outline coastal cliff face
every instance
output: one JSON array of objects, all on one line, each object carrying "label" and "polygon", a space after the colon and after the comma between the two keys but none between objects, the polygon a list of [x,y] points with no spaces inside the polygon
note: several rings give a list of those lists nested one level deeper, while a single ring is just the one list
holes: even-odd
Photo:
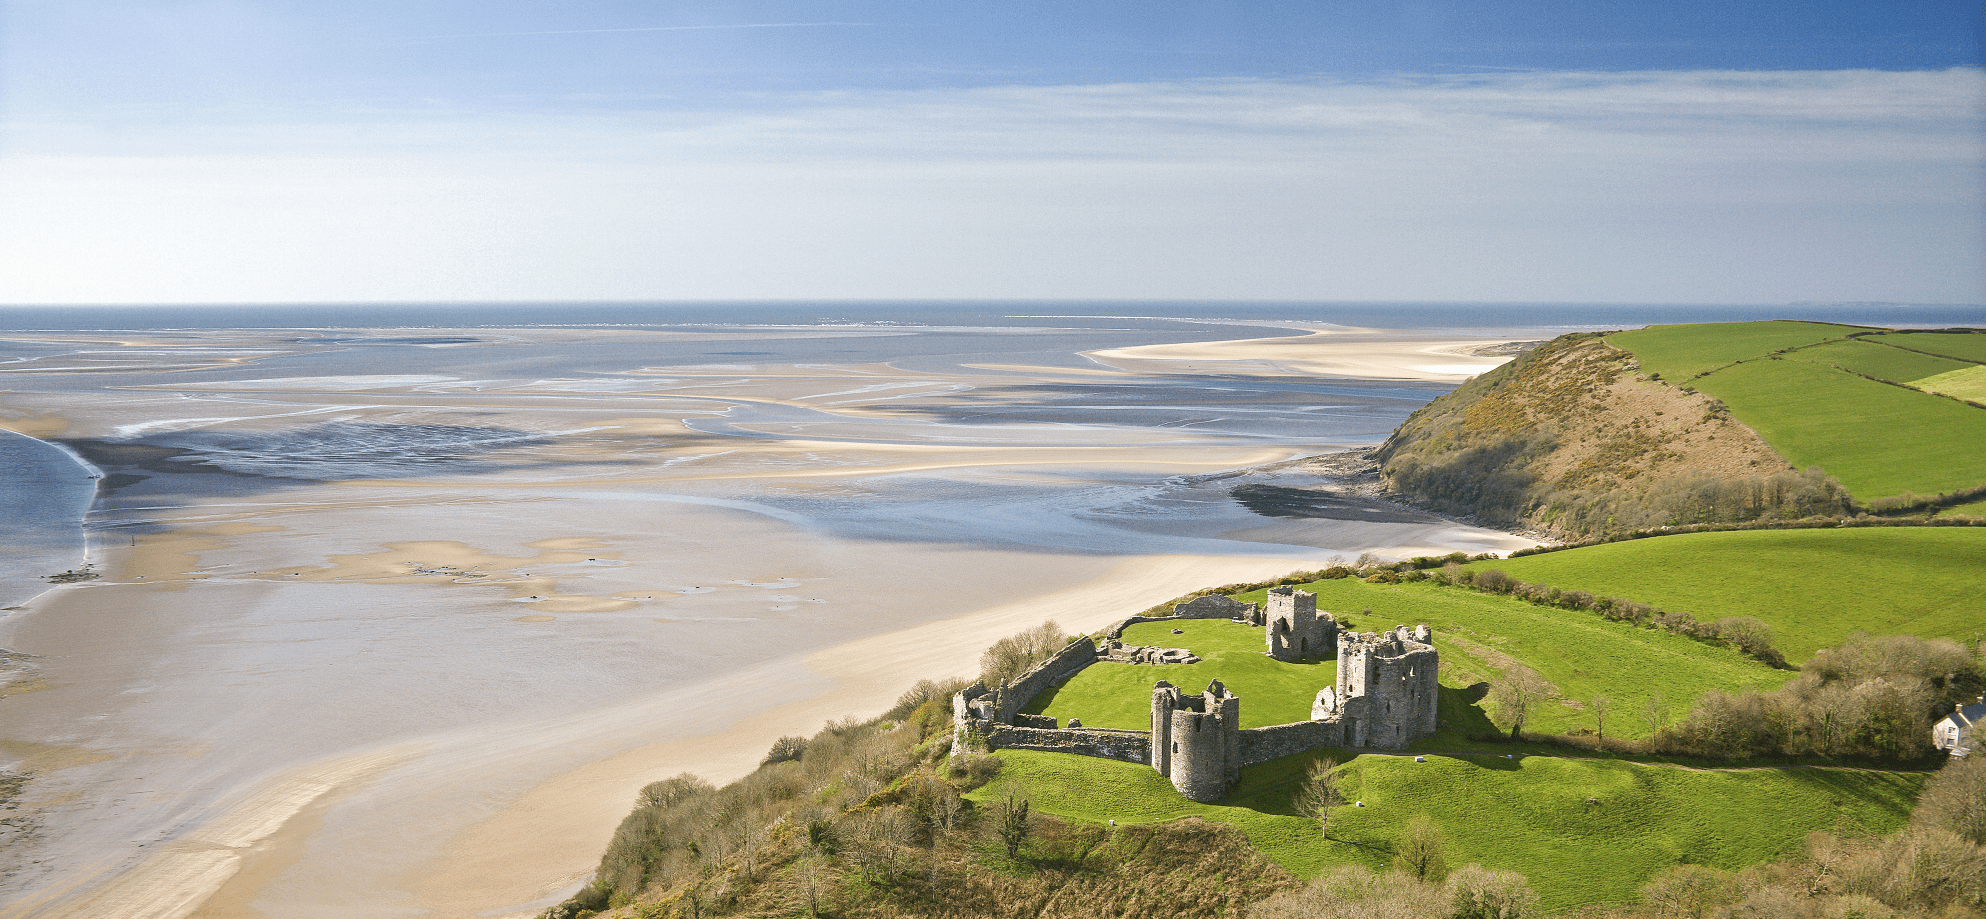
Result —
[{"label": "coastal cliff face", "polygon": [[1632,354],[1610,346],[1595,332],[1557,338],[1431,402],[1404,422],[1376,453],[1389,490],[1410,503],[1502,528],[1534,530],[1559,537],[1588,537],[1651,527],[1837,512],[1846,507],[1846,494],[1817,471],[1796,471],[1751,428],[1733,419],[1721,403],[1693,390],[1671,386],[1641,374]]}]

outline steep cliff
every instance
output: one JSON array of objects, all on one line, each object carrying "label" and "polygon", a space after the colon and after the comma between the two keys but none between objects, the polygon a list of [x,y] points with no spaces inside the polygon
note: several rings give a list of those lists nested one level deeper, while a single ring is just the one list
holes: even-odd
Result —
[{"label": "steep cliff", "polygon": [[1409,502],[1442,512],[1467,516],[1489,526],[1532,529],[1570,538],[1668,525],[1800,516],[1846,510],[1847,495],[1816,470],[1796,471],[1753,430],[1733,419],[1722,404],[1702,394],[1642,375],[1632,355],[1607,344],[1599,334],[1575,334],[1557,338],[1433,401],[1405,421],[1376,453],[1389,489]]}]

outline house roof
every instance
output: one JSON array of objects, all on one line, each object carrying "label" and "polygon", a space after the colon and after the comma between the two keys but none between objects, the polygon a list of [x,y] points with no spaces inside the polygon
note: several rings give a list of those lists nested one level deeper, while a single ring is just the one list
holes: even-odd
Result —
[{"label": "house roof", "polygon": [[1986,700],[1962,707],[1941,719],[1938,724],[1952,722],[1961,727],[1968,727],[1986,720]]}]

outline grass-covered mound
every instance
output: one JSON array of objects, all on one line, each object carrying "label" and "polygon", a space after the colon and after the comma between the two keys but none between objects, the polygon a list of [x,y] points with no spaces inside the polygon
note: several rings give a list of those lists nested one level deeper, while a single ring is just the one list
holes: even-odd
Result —
[{"label": "grass-covered mound", "polygon": [[1757,617],[1772,627],[1777,648],[1796,664],[1820,648],[1837,645],[1853,633],[1902,634],[1970,640],[1986,625],[1986,530],[1975,528],[1911,528],[1772,530],[1696,533],[1605,544],[1511,559],[1470,563],[1477,570],[1496,568],[1521,581],[1624,598],[1693,614],[1700,621],[1740,615]]},{"label": "grass-covered mound", "polygon": [[[1242,728],[1262,727],[1309,719],[1315,693],[1334,682],[1335,666],[1330,660],[1295,663],[1279,662],[1266,656],[1264,629],[1222,620],[1184,620],[1137,624],[1124,631],[1125,644],[1191,648],[1202,661],[1181,665],[1138,665],[1098,662],[1036,698],[1027,712],[1056,716],[1064,723],[1073,716],[1089,727],[1148,730],[1152,691],[1155,682],[1164,679],[1192,694],[1203,691],[1210,680],[1218,679],[1242,699]],[[1184,634],[1171,634],[1175,627]]]},{"label": "grass-covered mound", "polygon": [[1005,751],[1003,776],[1023,783],[1039,810],[1069,819],[1139,823],[1194,816],[1239,827],[1255,847],[1299,876],[1311,876],[1326,865],[1348,863],[1384,867],[1391,861],[1393,843],[1407,819],[1424,813],[1439,825],[1450,864],[1477,863],[1524,873],[1547,910],[1633,899],[1647,878],[1684,860],[1729,869],[1795,854],[1808,833],[1823,830],[1849,836],[1890,833],[1902,825],[1924,779],[1921,774],[1809,769],[1710,770],[1552,757],[1428,756],[1423,764],[1402,756],[1360,756],[1344,766],[1346,795],[1367,805],[1338,807],[1330,817],[1330,840],[1320,839],[1316,821],[1296,815],[1291,797],[1309,759],[1290,757],[1244,770],[1240,786],[1218,804],[1188,802],[1149,767],[1059,754]]},{"label": "grass-covered mound", "polygon": [[[1612,706],[1605,733],[1610,737],[1645,738],[1652,732],[1643,714],[1651,705],[1671,714],[1682,711],[1705,692],[1776,687],[1790,675],[1769,668],[1731,648],[1707,644],[1669,633],[1606,620],[1590,612],[1543,607],[1520,600],[1420,582],[1389,584],[1342,578],[1313,582],[1299,588],[1317,594],[1319,610],[1329,610],[1364,632],[1425,622],[1434,630],[1443,687],[1456,690],[1496,678],[1513,660],[1542,675],[1559,701],[1531,714],[1525,729],[1540,734],[1599,728],[1590,704],[1595,696],[1607,696]],[[1425,749],[1461,743],[1467,734],[1492,730],[1486,718],[1458,692],[1444,693],[1440,734],[1415,746]],[[1244,722],[1253,700],[1240,692]],[[1237,595],[1240,600],[1261,600],[1261,591]]]}]

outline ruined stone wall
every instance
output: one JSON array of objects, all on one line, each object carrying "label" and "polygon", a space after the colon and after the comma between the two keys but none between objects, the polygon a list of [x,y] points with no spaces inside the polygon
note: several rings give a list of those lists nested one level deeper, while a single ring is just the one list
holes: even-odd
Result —
[{"label": "ruined stone wall", "polygon": [[1346,724],[1345,739],[1349,745],[1399,749],[1436,730],[1439,703],[1438,660],[1431,631],[1424,625],[1411,630],[1403,626],[1384,632],[1364,634],[1344,633],[1340,635],[1337,679],[1340,720]]},{"label": "ruined stone wall", "polygon": [[1274,587],[1267,592],[1267,607],[1264,614],[1266,653],[1275,660],[1290,661],[1321,657],[1334,651],[1339,628],[1333,615],[1317,611],[1313,594],[1288,587]]},{"label": "ruined stone wall", "polygon": [[1240,731],[1238,765],[1247,766],[1325,747],[1344,746],[1343,724],[1336,720],[1296,722],[1289,724]]},{"label": "ruined stone wall", "polygon": [[1116,624],[1107,635],[1108,639],[1119,639],[1125,629],[1140,623],[1185,620],[1230,619],[1261,625],[1261,608],[1255,603],[1243,603],[1223,595],[1213,594],[1176,604],[1170,616],[1145,616],[1141,615],[1129,617]]},{"label": "ruined stone wall", "polygon": [[1005,685],[999,691],[999,701],[993,720],[1011,725],[1015,714],[1032,702],[1040,693],[1088,667],[1099,658],[1095,644],[1085,636],[1079,636],[1063,649]]},{"label": "ruined stone wall", "polygon": [[1149,732],[1108,729],[1080,728],[1047,729],[999,725],[989,726],[986,737],[990,749],[1016,749],[1077,754],[1140,764],[1148,763],[1150,739]]}]

